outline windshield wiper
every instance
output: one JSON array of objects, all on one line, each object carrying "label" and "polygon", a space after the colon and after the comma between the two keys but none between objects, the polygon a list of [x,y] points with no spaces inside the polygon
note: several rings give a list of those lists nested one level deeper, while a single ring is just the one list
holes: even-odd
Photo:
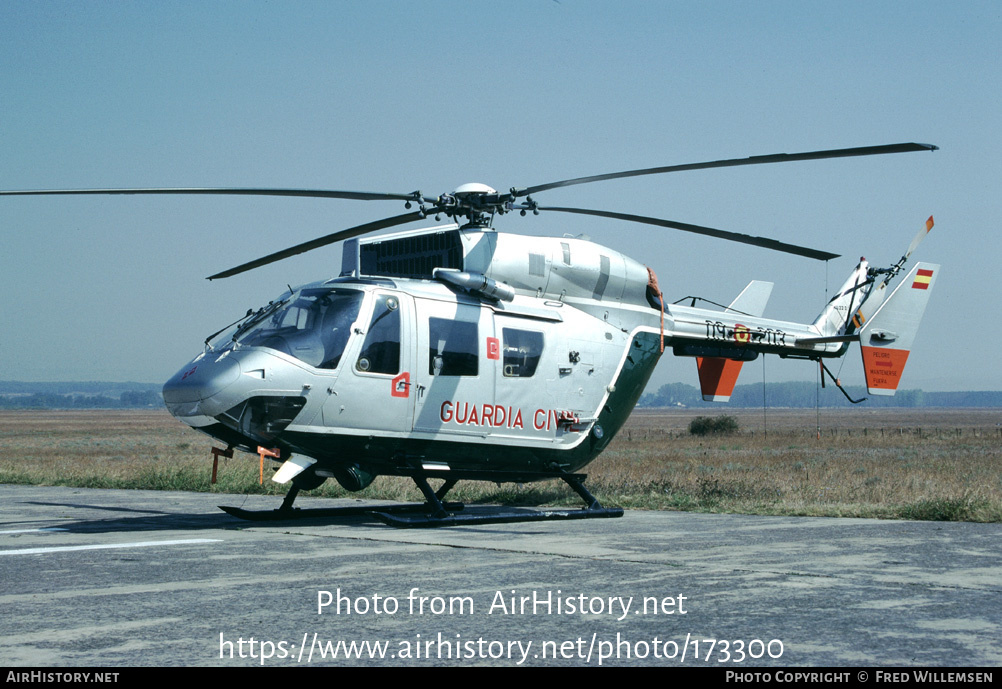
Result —
[{"label": "windshield wiper", "polygon": [[220,334],[241,321],[249,317],[254,313],[252,309],[248,309],[246,314],[232,323],[229,324],[207,337],[204,344],[207,351],[215,351],[210,342]]},{"label": "windshield wiper", "polygon": [[248,320],[239,327],[232,338],[234,340],[255,325],[259,323],[289,302],[290,298],[273,302],[269,302],[268,306],[263,307]]},{"label": "windshield wiper", "polygon": [[232,323],[217,331],[205,339],[205,346],[208,351],[215,351],[210,343],[212,339],[229,328],[243,320],[247,319],[234,333],[230,340],[235,342],[237,338],[258,323],[273,313],[279,308],[288,303],[289,299],[270,302],[267,306],[260,308],[256,313],[251,309],[243,316]]}]

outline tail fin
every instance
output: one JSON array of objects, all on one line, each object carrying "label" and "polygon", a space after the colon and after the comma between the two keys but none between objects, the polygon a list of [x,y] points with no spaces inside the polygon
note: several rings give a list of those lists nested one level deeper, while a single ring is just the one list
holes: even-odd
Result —
[{"label": "tail fin", "polygon": [[714,357],[697,357],[696,359],[702,397],[704,401],[719,402],[728,402],[733,390],[742,367],[743,362],[726,358]]},{"label": "tail fin", "polygon": [[869,264],[865,258],[861,258],[859,263],[836,294],[829,302],[814,323],[822,337],[835,337],[847,335],[854,331],[859,324],[849,316],[867,299],[873,286],[873,280],[868,276]]},{"label": "tail fin", "polygon": [[918,263],[895,289],[891,295],[859,330],[864,370],[869,394],[892,396],[896,391],[912,345],[940,269],[939,265]]},{"label": "tail fin", "polygon": [[[742,367],[743,361],[719,357],[697,357],[697,367],[703,401],[728,402]],[[763,314],[775,283],[760,281],[752,281],[727,308],[724,312],[735,312],[757,317]]]}]

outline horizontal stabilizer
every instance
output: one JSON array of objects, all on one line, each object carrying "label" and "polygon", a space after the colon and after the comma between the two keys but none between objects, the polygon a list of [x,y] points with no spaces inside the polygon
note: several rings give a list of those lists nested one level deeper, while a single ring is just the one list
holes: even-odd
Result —
[{"label": "horizontal stabilizer", "polygon": [[728,402],[736,384],[743,362],[730,359],[713,357],[698,357],[696,359],[702,397],[704,401],[721,402]]},{"label": "horizontal stabilizer", "polygon": [[908,274],[889,297],[863,326],[859,332],[864,369],[869,394],[891,396],[896,391],[922,317],[941,266],[920,262]]},{"label": "horizontal stabilizer", "polygon": [[859,336],[855,334],[853,335],[848,335],[824,337],[802,338],[797,339],[797,344],[821,344],[832,343],[853,342],[859,340]]}]

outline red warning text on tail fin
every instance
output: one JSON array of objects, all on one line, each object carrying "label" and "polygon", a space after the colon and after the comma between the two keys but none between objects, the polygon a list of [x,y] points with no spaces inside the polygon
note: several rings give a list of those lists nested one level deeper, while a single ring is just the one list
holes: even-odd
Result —
[{"label": "red warning text on tail fin", "polygon": [[743,362],[730,359],[714,357],[697,357],[697,366],[703,401],[728,402],[737,381]]},{"label": "red warning text on tail fin", "polygon": [[909,355],[909,351],[900,349],[862,346],[863,362],[868,391],[872,394],[881,395],[893,395],[896,390]]}]

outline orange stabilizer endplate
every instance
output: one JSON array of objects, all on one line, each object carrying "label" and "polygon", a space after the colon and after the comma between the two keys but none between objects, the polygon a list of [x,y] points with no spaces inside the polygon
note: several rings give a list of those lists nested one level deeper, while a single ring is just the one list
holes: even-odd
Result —
[{"label": "orange stabilizer endplate", "polygon": [[869,394],[878,394],[893,395],[897,389],[901,376],[909,355],[908,350],[883,347],[861,346],[865,377]]},{"label": "orange stabilizer endplate", "polygon": [[710,357],[697,357],[696,361],[703,401],[728,402],[737,381],[743,362],[724,358]]}]

